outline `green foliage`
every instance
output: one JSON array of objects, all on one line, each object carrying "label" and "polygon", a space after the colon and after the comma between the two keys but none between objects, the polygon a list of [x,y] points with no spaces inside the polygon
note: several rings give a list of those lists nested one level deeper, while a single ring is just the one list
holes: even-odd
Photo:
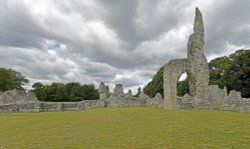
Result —
[{"label": "green foliage", "polygon": [[34,89],[34,91],[33,91],[39,100],[44,101],[45,101],[47,97],[45,89],[45,87],[42,83],[38,82],[34,83],[32,86]]},{"label": "green foliage", "polygon": [[220,88],[223,88],[228,85],[229,79],[228,72],[232,64],[231,65],[231,61],[228,57],[224,56],[225,57],[220,57],[210,61],[209,65],[210,75],[210,84],[215,85],[219,85]]},{"label": "green foliage", "polygon": [[16,71],[12,69],[10,69],[0,68],[0,91],[4,91],[16,89],[21,90],[23,90],[23,87],[22,87],[24,84],[29,82],[28,79],[25,78],[21,73]]},{"label": "green foliage", "polygon": [[229,58],[233,60],[231,69],[230,70],[227,75],[231,77],[230,78],[228,89],[231,90],[241,91],[243,97],[250,97],[250,50],[240,50],[229,56]]},{"label": "green foliage", "polygon": [[42,83],[38,82],[36,83],[34,83],[32,87],[34,88],[33,92],[36,94],[37,98],[41,101],[47,101],[60,102],[64,101],[65,102],[74,101],[91,100],[98,99],[99,95],[93,84],[81,85],[80,83],[74,82],[65,84],[59,83],[53,83],[50,85],[43,85]]},{"label": "green foliage", "polygon": [[136,107],[128,108],[102,108],[89,110],[77,111],[52,112],[32,113],[0,113],[0,148],[7,149],[62,149],[128,149],[201,149],[205,148],[212,149],[250,149],[250,118],[249,114],[230,111],[204,110],[185,110],[171,111],[154,108]]},{"label": "green foliage", "polygon": [[157,93],[161,93],[162,96],[163,94],[163,75],[164,67],[161,67],[153,77],[152,81],[151,81],[145,86],[143,90],[145,91],[143,92],[149,96],[149,97],[153,98],[156,94]]},{"label": "green foliage", "polygon": [[235,90],[241,92],[242,96],[245,97],[250,97],[250,50],[239,50],[234,53],[230,55],[229,56],[229,57],[224,56],[224,57],[217,58],[213,60],[209,63],[210,73],[210,84],[214,84],[219,85],[222,89],[225,85],[226,86],[228,91],[233,90]]},{"label": "green foliage", "polygon": [[183,97],[181,96],[183,96],[187,93],[189,93],[189,90],[188,81],[186,80],[182,81],[179,81],[177,84],[177,96]]},{"label": "green foliage", "polygon": [[94,85],[93,84],[85,85],[87,84],[83,85],[82,84],[82,89],[84,96],[83,95],[84,99],[92,100],[100,98],[99,97],[99,95],[98,90],[96,90]]}]

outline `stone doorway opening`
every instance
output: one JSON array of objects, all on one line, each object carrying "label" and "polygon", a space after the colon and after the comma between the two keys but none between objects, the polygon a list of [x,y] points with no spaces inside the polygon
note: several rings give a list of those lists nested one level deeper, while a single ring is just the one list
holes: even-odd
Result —
[{"label": "stone doorway opening", "polygon": [[176,85],[177,90],[177,94],[176,92],[177,97],[183,97],[187,92],[189,95],[189,87],[188,80],[188,76],[187,72],[183,72],[185,73],[182,73],[178,79],[177,86]]}]

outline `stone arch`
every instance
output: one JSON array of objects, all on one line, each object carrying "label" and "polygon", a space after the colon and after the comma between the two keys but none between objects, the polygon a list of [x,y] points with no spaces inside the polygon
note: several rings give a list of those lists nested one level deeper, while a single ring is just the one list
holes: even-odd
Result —
[{"label": "stone arch", "polygon": [[164,108],[167,109],[172,110],[177,108],[177,83],[179,79],[179,78],[183,73],[187,71],[186,67],[187,65],[187,59],[175,59],[177,60],[172,60],[168,63],[165,65],[164,72],[164,93],[165,97],[164,104]]}]

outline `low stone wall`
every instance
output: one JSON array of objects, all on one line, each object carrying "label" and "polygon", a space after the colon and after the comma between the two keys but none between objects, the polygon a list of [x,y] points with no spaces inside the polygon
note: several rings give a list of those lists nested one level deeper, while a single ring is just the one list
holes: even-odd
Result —
[{"label": "low stone wall", "polygon": [[36,96],[31,92],[30,91],[26,92],[18,90],[8,90],[10,91],[6,91],[4,92],[0,91],[0,105],[9,104],[16,104],[33,103],[39,103],[39,102]]},{"label": "low stone wall", "polygon": [[232,99],[228,100],[227,99],[219,100],[199,100],[195,99],[187,101],[183,101],[183,100],[179,98],[178,103],[178,109],[201,109],[218,110],[231,110],[243,112],[250,112],[250,99],[245,98],[239,99],[241,100],[236,99]]},{"label": "low stone wall", "polygon": [[96,108],[117,107],[156,107],[161,108],[162,106],[162,98],[161,100],[145,99],[138,98],[134,97],[136,98],[113,98],[107,99],[91,100],[87,100],[79,102],[61,103],[35,103],[15,104],[10,104],[0,105],[0,112],[38,112],[57,111],[80,110],[92,109]]},{"label": "low stone wall", "polygon": [[101,108],[105,107],[105,101],[103,100],[87,100],[79,102],[63,103],[32,103],[20,104],[16,104],[0,105],[0,112],[39,112],[56,111],[62,111],[77,110],[81,110],[97,108]]},{"label": "low stone wall", "polygon": [[201,109],[220,110],[234,110],[244,112],[250,112],[250,99],[244,98],[241,97],[241,93],[233,90],[228,94],[227,93],[226,89],[221,89],[216,85],[210,85],[209,88],[209,95],[208,99],[199,99],[195,97],[191,97],[191,96],[187,94],[182,97],[178,97],[177,100],[177,105],[176,109]]},{"label": "low stone wall", "polygon": [[[0,112],[36,112],[59,111],[80,110],[84,110],[97,108],[120,107],[148,107],[163,108],[163,100],[158,95],[154,98],[140,98],[136,97],[130,98],[113,98],[105,99],[91,100],[87,100],[79,102],[61,103],[32,103],[14,104],[10,104],[0,105]],[[217,100],[202,100],[190,97],[191,96],[185,96],[177,98],[177,109],[199,109],[222,110],[232,110],[244,112],[250,112],[250,99],[243,98],[239,99],[230,97],[230,96],[226,98]]]}]

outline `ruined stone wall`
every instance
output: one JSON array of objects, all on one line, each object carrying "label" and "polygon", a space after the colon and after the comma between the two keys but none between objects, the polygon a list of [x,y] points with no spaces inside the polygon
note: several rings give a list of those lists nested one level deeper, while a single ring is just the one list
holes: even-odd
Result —
[{"label": "ruined stone wall", "polygon": [[[42,112],[57,111],[80,110],[85,110],[98,108],[121,107],[146,107],[163,108],[165,104],[162,98],[161,94],[158,93],[154,98],[150,98],[142,91],[139,97],[134,97],[130,91],[122,97],[119,98],[115,97],[110,97],[105,99],[91,100],[85,100],[80,102],[58,103],[28,102],[24,103],[16,102],[11,102],[8,104],[0,104],[0,112]],[[210,85],[209,88],[210,95],[209,99],[201,99],[191,96],[187,94],[182,97],[178,97],[176,101],[176,109],[200,109],[223,110],[232,110],[244,112],[250,112],[250,99],[242,98],[240,93],[235,91],[231,91],[227,96],[227,92],[225,89],[221,89],[216,85]]]},{"label": "ruined stone wall", "polygon": [[[0,105],[0,112],[47,112],[54,111],[54,112],[74,110],[85,110],[98,108],[121,107],[149,107],[160,108],[162,109],[164,104],[162,98],[157,96],[154,98],[146,98],[148,99],[134,98],[109,99],[101,100],[102,99],[96,100],[87,100],[79,102],[69,103],[51,103],[53,104],[45,103],[34,103],[14,104]],[[221,100],[215,100],[217,99],[211,100],[202,100],[186,95],[183,97],[178,97],[177,104],[178,109],[198,109],[221,110],[231,110],[243,112],[250,112],[250,99],[243,99],[245,98],[238,99],[233,92]]]},{"label": "ruined stone wall", "polygon": [[151,99],[146,95],[142,91],[140,97],[133,97],[131,89],[125,95],[123,91],[123,87],[121,84],[117,84],[114,90],[114,93],[110,94],[109,89],[110,88],[103,83],[100,83],[99,90],[100,99],[96,100],[85,100],[80,102],[58,103],[51,103],[39,102],[35,95],[31,92],[25,93],[24,91],[20,91],[16,90],[4,92],[0,92],[0,112],[37,112],[58,111],[79,110],[83,110],[96,108],[117,107],[136,107],[134,106],[143,107],[147,106],[150,107],[162,107],[162,97],[158,94],[155,98]]},{"label": "ruined stone wall", "polygon": [[231,110],[243,112],[250,112],[250,99],[248,98],[242,98],[240,94],[240,92],[232,91],[230,91],[229,95],[225,94],[226,93],[225,90],[222,90],[217,87],[219,86],[209,86],[211,92],[212,90],[214,95],[210,95],[210,99],[202,99],[194,98],[190,96],[187,94],[180,98],[179,96],[178,101],[178,105],[179,109],[201,109],[220,110]]},{"label": "ruined stone wall", "polygon": [[15,104],[32,103],[37,103],[39,102],[36,96],[31,92],[29,92],[25,93],[24,91],[16,90],[9,90],[11,91],[0,92],[0,105],[7,104]]},{"label": "ruined stone wall", "polygon": [[112,98],[114,99],[110,99],[100,100],[102,99],[94,100],[87,100],[79,102],[69,103],[34,103],[14,104],[10,104],[0,105],[0,112],[48,112],[52,111],[56,112],[60,111],[83,110],[99,108],[118,107],[156,107],[161,108],[162,102],[164,100],[156,100],[152,99],[144,100],[140,98],[128,98],[118,99]]}]

